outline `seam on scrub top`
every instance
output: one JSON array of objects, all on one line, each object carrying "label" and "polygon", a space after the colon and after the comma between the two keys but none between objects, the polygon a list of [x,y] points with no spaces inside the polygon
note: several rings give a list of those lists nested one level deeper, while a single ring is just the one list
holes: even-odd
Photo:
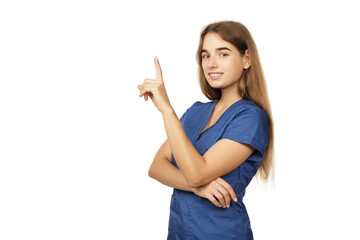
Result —
[{"label": "seam on scrub top", "polygon": [[[259,147],[261,150],[266,148],[265,147],[265,146],[259,142],[256,138],[252,137],[242,134],[235,134],[231,132],[227,132],[221,137],[228,139],[238,141],[246,140],[248,144],[251,143],[257,148],[262,155],[264,155],[262,151],[259,150]],[[232,139],[233,138],[235,139]]]}]

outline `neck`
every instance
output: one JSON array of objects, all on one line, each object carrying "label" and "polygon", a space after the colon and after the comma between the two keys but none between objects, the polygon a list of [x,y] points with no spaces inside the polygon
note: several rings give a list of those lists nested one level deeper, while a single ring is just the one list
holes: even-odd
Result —
[{"label": "neck", "polygon": [[221,89],[221,98],[217,104],[218,106],[226,108],[230,106],[237,101],[241,99],[242,99],[240,95],[238,90],[237,85],[233,87],[225,89]]}]

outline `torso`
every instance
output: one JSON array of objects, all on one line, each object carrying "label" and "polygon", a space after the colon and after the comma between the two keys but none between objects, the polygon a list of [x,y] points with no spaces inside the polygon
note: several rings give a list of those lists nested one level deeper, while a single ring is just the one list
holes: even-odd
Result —
[{"label": "torso", "polygon": [[[231,185],[238,199],[238,202],[231,201],[231,207],[226,209],[218,208],[213,205],[208,199],[200,197],[191,192],[174,189],[171,202],[168,239],[234,239],[253,239],[250,221],[245,206],[242,201],[247,186],[257,171],[261,163],[260,153],[255,152],[244,163],[221,178]],[[197,102],[182,116],[181,120],[184,130],[192,144],[202,157],[214,144],[225,136],[232,140],[247,143],[251,142],[246,134],[248,132],[247,121],[244,122],[245,125],[240,125],[233,120],[241,114],[246,114],[250,111],[261,111],[251,100],[244,100],[235,103],[229,107],[216,106],[217,102],[213,102],[205,103]],[[234,135],[227,134],[227,129],[234,121],[239,132]],[[261,134],[256,137],[260,140],[265,139],[266,136]],[[178,166],[172,154],[172,162],[176,168]],[[233,139],[233,136],[237,136],[237,139]],[[263,153],[266,146],[263,143],[264,146]],[[241,139],[239,136],[245,136]]]},{"label": "torso", "polygon": [[215,124],[223,113],[227,110],[227,108],[218,110],[216,104],[215,106],[208,122],[204,129],[202,130],[200,134]]}]

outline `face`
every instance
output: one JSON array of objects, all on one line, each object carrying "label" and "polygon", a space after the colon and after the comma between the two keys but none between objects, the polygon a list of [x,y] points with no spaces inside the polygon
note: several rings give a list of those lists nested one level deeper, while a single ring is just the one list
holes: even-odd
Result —
[{"label": "face", "polygon": [[201,53],[202,59],[202,66],[205,77],[207,81],[211,87],[216,88],[223,89],[236,86],[241,76],[243,69],[247,69],[250,65],[250,63],[247,50],[243,57],[241,55],[235,46],[230,43],[223,40],[218,34],[210,32],[205,37],[203,41],[203,48]]}]

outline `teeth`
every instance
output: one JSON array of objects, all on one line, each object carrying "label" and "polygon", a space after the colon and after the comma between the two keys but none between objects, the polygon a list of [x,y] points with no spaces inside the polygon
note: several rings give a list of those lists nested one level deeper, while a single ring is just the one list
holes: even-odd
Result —
[{"label": "teeth", "polygon": [[223,74],[217,74],[219,73],[215,74],[210,74],[210,76],[217,77],[217,76],[221,76]]}]

